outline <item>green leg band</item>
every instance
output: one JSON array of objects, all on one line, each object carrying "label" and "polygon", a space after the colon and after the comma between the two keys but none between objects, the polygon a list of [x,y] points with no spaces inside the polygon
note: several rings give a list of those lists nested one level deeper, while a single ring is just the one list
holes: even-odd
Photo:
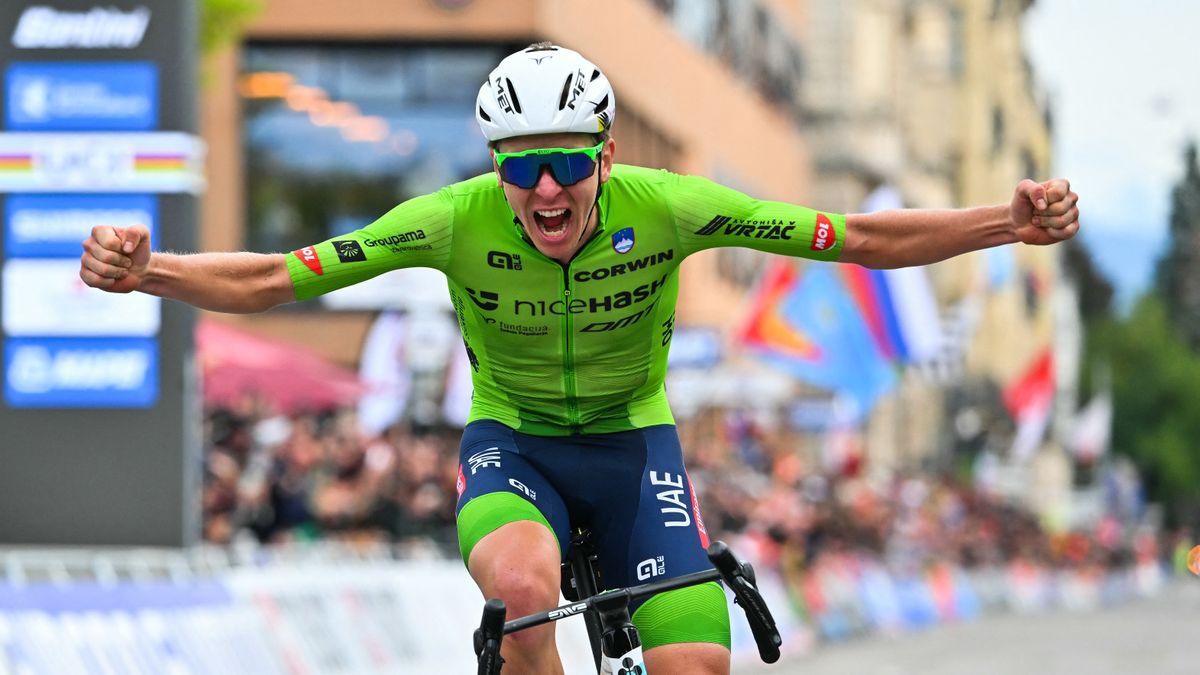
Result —
[{"label": "green leg band", "polygon": [[471,551],[480,540],[503,525],[513,522],[524,520],[536,521],[546,526],[554,537],[554,530],[540,511],[531,503],[518,495],[508,492],[494,492],[472,499],[460,510],[457,520],[457,531],[462,559],[467,564]]},{"label": "green leg band", "polygon": [[653,597],[636,610],[632,618],[641,638],[644,651],[661,645],[694,642],[704,642],[722,645],[728,649],[731,645],[730,622],[725,593],[717,583],[712,582],[661,593]]}]

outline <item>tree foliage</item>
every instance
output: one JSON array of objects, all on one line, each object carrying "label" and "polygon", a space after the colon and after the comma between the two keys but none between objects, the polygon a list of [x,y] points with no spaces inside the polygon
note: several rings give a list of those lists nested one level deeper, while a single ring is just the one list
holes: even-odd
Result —
[{"label": "tree foliage", "polygon": [[1160,261],[1157,269],[1156,288],[1166,304],[1171,323],[1193,350],[1200,351],[1200,166],[1197,161],[1197,148],[1194,142],[1185,149],[1185,175],[1173,191],[1167,252]]},{"label": "tree foliage", "polygon": [[1062,244],[1062,263],[1064,272],[1074,280],[1078,289],[1080,313],[1085,323],[1106,319],[1111,316],[1114,291],[1113,284],[1096,265],[1091,255],[1078,236]]},{"label": "tree foliage", "polygon": [[1149,499],[1164,504],[1177,518],[1200,507],[1200,357],[1181,339],[1171,324],[1166,303],[1157,295],[1145,295],[1126,318],[1097,323],[1093,326],[1091,344],[1110,366],[1114,408],[1112,446],[1115,451],[1129,456],[1141,469]]},{"label": "tree foliage", "polygon": [[[1173,191],[1168,251],[1158,262],[1154,288],[1137,302],[1132,311],[1122,319],[1107,311],[1111,291],[1080,251],[1065,251],[1064,267],[1081,285],[1081,311],[1087,320],[1086,359],[1082,390],[1111,386],[1113,401],[1112,449],[1133,459],[1143,476],[1148,499],[1165,505],[1170,520],[1195,525],[1200,511],[1200,170],[1195,143],[1185,148],[1185,174]],[[1089,381],[1096,372],[1105,373],[1104,384]]]},{"label": "tree foliage", "polygon": [[207,56],[238,39],[244,25],[262,9],[262,0],[200,0],[200,26],[199,41],[202,55]]}]

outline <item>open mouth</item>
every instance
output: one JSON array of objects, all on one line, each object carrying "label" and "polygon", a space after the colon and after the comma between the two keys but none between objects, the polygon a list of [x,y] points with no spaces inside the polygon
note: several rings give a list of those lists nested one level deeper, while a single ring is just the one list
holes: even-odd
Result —
[{"label": "open mouth", "polygon": [[537,226],[541,234],[551,239],[557,238],[565,235],[567,226],[572,212],[568,209],[553,209],[551,210],[539,210],[534,213]]}]

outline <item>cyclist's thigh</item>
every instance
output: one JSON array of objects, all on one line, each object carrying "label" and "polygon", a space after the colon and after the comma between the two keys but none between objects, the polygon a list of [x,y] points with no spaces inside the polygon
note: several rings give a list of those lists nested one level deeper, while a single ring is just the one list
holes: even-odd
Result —
[{"label": "cyclist's thigh", "polygon": [[472,548],[487,535],[508,523],[523,520],[531,520],[544,524],[556,537],[561,554],[569,541],[569,527],[566,509],[561,498],[545,477],[522,456],[511,429],[501,424],[487,420],[472,422],[464,431],[460,447],[460,464],[457,485],[458,494],[457,513],[459,543],[464,562],[468,561]]},{"label": "cyclist's thigh", "polygon": [[[634,497],[638,505],[629,523],[614,522],[602,536],[601,556],[606,587],[633,585],[675,577],[712,568],[705,551],[710,541],[701,518],[697,499],[684,467],[681,449],[675,427],[664,425],[639,430],[645,459]],[[704,642],[729,647],[729,621],[724,592],[717,583],[708,583],[659,594],[645,601],[631,603],[630,610],[647,649],[669,644]]]},{"label": "cyclist's thigh", "polygon": [[711,568],[706,552],[709,541],[683,463],[682,453],[674,425],[661,425],[624,433],[632,435],[628,450],[637,452],[640,462],[628,461],[627,467],[641,470],[626,483],[615,483],[622,490],[603,497],[637,505],[631,509],[612,509],[608,513],[621,514],[621,519],[613,519],[596,533],[607,587],[634,585],[682,575]]}]

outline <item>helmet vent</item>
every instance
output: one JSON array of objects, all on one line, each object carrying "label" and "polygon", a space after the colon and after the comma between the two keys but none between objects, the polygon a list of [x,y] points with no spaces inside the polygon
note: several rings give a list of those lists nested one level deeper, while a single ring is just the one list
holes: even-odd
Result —
[{"label": "helmet vent", "polygon": [[590,79],[590,81],[594,81],[599,77],[601,73],[598,69],[594,69]]},{"label": "helmet vent", "polygon": [[478,107],[478,112],[479,116],[484,120],[488,122],[492,122],[491,118],[482,107]]},{"label": "helmet vent", "polygon": [[522,114],[522,109],[517,94],[510,78],[505,78],[505,80],[509,94],[511,98],[512,106],[517,114]]},{"label": "helmet vent", "polygon": [[606,94],[595,106],[595,110],[598,112],[605,110],[608,106],[609,96]]},{"label": "helmet vent", "polygon": [[561,111],[566,105],[569,92],[571,87],[572,75],[568,75],[564,81],[558,105],[558,109]]}]

